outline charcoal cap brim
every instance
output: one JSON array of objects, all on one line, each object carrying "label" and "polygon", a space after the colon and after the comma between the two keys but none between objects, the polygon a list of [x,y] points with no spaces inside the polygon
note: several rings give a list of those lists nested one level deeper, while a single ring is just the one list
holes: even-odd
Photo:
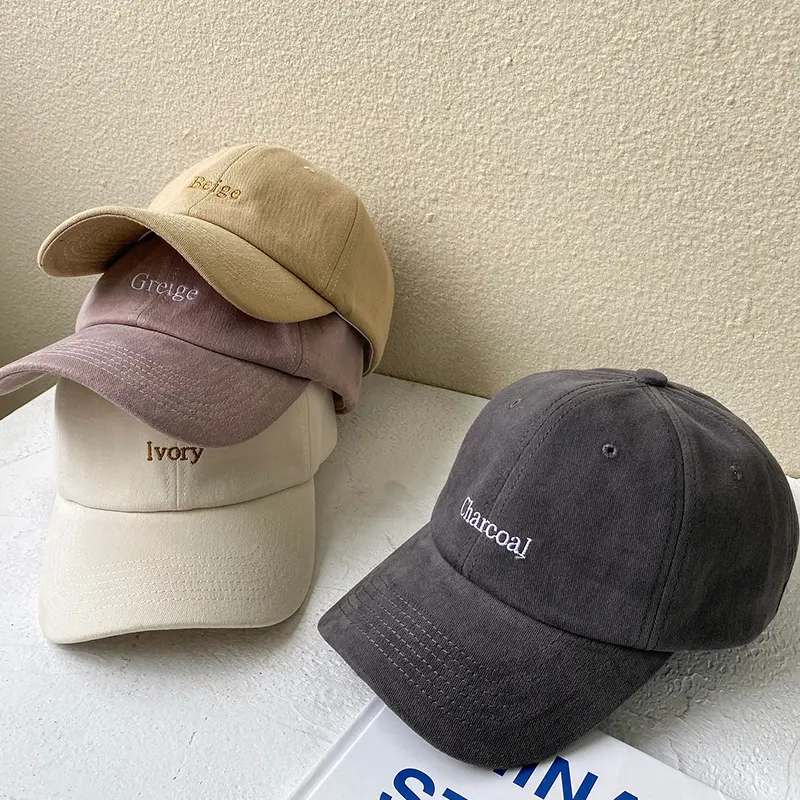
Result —
[{"label": "charcoal cap brim", "polygon": [[547,626],[504,603],[466,579],[440,556],[427,525],[384,561],[321,618],[319,632],[369,686],[413,730],[440,751],[465,762],[495,768],[532,764],[550,757],[591,730],[661,668],[671,654],[633,649],[592,640]]}]

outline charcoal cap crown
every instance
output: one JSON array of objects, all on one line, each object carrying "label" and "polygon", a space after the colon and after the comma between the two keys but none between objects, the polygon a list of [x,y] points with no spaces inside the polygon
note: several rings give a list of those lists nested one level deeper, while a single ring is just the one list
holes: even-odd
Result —
[{"label": "charcoal cap crown", "polygon": [[798,520],[788,483],[779,465],[756,434],[729,410],[705,395],[673,383],[654,370],[624,371],[556,371],[529,376],[500,391],[482,411],[467,435],[433,513],[430,527],[436,546],[447,561],[473,583],[509,605],[552,627],[611,644],[657,651],[727,647],[751,641],[773,618],[790,575],[798,544]]},{"label": "charcoal cap crown", "polygon": [[753,639],[774,616],[796,557],[799,524],[785,476],[767,449],[749,427],[714,400],[672,382],[655,370],[604,370],[552,372],[529,376],[499,392],[486,406],[468,432],[428,524],[373,570],[320,619],[319,631],[395,713],[428,742],[453,757],[484,766],[502,767],[542,761],[583,736],[660,669],[674,650],[733,646]]}]

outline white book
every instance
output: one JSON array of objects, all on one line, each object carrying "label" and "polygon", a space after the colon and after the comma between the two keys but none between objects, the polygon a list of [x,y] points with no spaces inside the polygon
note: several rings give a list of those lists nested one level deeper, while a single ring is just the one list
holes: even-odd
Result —
[{"label": "white book", "polygon": [[311,771],[288,800],[502,800],[697,800],[729,800],[724,795],[619,741],[597,731],[592,732],[557,756],[533,766],[494,771],[465,764],[440,753],[412,731],[376,697]]}]

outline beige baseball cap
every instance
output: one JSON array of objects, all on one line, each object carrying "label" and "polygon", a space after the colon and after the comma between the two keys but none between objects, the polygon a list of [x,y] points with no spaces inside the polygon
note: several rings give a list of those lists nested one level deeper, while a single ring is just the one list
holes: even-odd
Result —
[{"label": "beige baseball cap", "polygon": [[45,636],[55,643],[72,643],[138,631],[162,629],[256,627],[278,623],[297,611],[309,589],[314,563],[315,524],[314,473],[335,446],[337,433],[332,392],[313,382],[267,430],[241,444],[217,448],[194,446],[165,436],[79,384],[61,378],[57,386],[55,408],[57,492],[46,542],[39,597],[39,620]]},{"label": "beige baseball cap", "polygon": [[53,231],[42,244],[38,257],[39,266],[48,274],[67,278],[103,272],[125,248],[150,230],[168,242],[227,300],[251,316],[270,322],[297,322],[337,312],[364,336],[371,346],[366,371],[374,370],[383,355],[395,296],[391,268],[376,231],[360,199],[345,184],[286,149],[264,144],[243,144],[224,149],[180,173],[154,199],[147,208],[107,206],[90,209],[73,216]]}]

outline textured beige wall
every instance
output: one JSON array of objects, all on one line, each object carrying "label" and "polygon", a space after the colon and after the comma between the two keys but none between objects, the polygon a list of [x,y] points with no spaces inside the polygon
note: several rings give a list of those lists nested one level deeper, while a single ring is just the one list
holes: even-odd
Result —
[{"label": "textured beige wall", "polygon": [[184,2],[33,0],[2,8],[0,145],[4,200],[0,223],[0,361],[6,362],[67,332],[87,283],[46,279],[33,268],[37,245],[51,228],[72,212],[103,202],[145,202],[178,169],[230,142],[265,139],[291,147],[356,186],[373,214],[397,271],[397,314],[383,372],[483,395],[528,372],[564,366],[650,366],[714,394],[752,422],[791,473],[800,474],[798,410],[800,287],[797,240],[800,18],[796,0],[693,0],[679,3],[596,0],[522,4],[487,0],[264,3],[259,0]]}]

